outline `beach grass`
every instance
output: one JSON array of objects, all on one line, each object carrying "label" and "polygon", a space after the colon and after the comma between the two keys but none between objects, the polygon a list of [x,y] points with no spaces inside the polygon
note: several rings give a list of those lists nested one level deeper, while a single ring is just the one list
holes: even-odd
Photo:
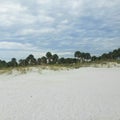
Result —
[{"label": "beach grass", "polygon": [[0,69],[0,74],[12,74],[13,72],[14,71],[15,71],[20,74],[26,74],[27,72],[31,72],[33,69],[38,72],[41,73],[42,73],[43,70],[51,70],[55,71],[64,70],[77,69],[83,67],[92,67],[99,68],[103,67],[107,68],[116,67],[120,67],[120,61],[115,62],[113,61],[108,62],[104,61],[97,61],[93,62],[85,62],[73,64],[52,64],[42,65],[32,66],[28,66],[22,67],[24,66],[20,67],[22,66],[14,67],[4,68]]}]

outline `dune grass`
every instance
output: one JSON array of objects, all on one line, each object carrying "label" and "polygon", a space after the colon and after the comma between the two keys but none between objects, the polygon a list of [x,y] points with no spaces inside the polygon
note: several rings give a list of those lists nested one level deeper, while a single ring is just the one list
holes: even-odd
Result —
[{"label": "dune grass", "polygon": [[13,67],[8,68],[4,68],[0,69],[0,74],[13,74],[11,73],[15,72],[19,74],[26,74],[28,72],[34,71],[40,73],[41,74],[43,70],[51,70],[56,71],[61,70],[68,69],[68,65],[67,67],[63,66],[65,67],[58,65],[40,65],[38,66],[33,66],[21,67],[17,67],[11,68]]},{"label": "dune grass", "polygon": [[19,74],[26,74],[27,72],[36,71],[41,74],[43,70],[51,70],[55,71],[64,70],[77,69],[83,67],[94,67],[99,68],[104,67],[108,68],[115,67],[120,67],[120,61],[115,62],[113,61],[108,61],[110,62],[106,61],[97,61],[93,62],[85,62],[74,64],[51,64],[45,65],[31,66],[19,67],[21,66],[17,67],[12,68],[14,67],[6,68],[4,68],[0,69],[0,74],[12,74],[13,72],[17,72]]},{"label": "dune grass", "polygon": [[4,69],[0,69],[0,74],[12,74],[12,68],[2,68]]}]

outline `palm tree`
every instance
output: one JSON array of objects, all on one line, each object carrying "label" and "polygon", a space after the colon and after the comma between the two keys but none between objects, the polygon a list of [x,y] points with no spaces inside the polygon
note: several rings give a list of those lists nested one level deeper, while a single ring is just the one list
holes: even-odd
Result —
[{"label": "palm tree", "polygon": [[26,59],[26,60],[29,66],[30,65],[36,65],[37,63],[37,62],[33,55],[31,53]]},{"label": "palm tree", "polygon": [[11,65],[12,67],[16,67],[18,64],[16,58],[12,58],[11,61]]},{"label": "palm tree", "polygon": [[42,64],[46,64],[47,63],[47,59],[44,55],[42,58],[41,56],[41,62]]},{"label": "palm tree", "polygon": [[115,49],[112,53],[113,53],[113,58],[116,59],[120,58],[120,47],[119,49]]},{"label": "palm tree", "polygon": [[57,54],[55,54],[52,56],[53,62],[54,63],[56,64],[57,63],[59,58]]},{"label": "palm tree", "polygon": [[16,58],[12,58],[11,61],[10,60],[7,64],[8,67],[16,67],[18,64]]},{"label": "palm tree", "polygon": [[81,61],[82,63],[85,59],[85,53],[83,51],[81,54]]},{"label": "palm tree", "polygon": [[80,51],[76,51],[74,54],[74,57],[78,59],[78,62],[80,62],[81,56],[81,52]]},{"label": "palm tree", "polygon": [[47,63],[51,63],[52,61],[52,56],[51,52],[47,52],[46,55],[47,59]]},{"label": "palm tree", "polygon": [[41,58],[38,58],[37,63],[39,66],[41,63]]},{"label": "palm tree", "polygon": [[96,61],[97,59],[97,57],[96,56],[92,56],[91,59],[92,61]]},{"label": "palm tree", "polygon": [[91,57],[90,53],[85,53],[84,55],[84,59],[88,61],[89,59],[90,61]]}]

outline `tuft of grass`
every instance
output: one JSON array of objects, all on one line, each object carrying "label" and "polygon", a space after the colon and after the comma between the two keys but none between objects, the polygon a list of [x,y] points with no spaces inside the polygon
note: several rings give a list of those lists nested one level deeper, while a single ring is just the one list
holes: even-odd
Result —
[{"label": "tuft of grass", "polygon": [[5,68],[0,70],[0,74],[12,74],[12,68]]},{"label": "tuft of grass", "polygon": [[26,74],[28,72],[32,71],[32,67],[18,67],[14,69],[16,71],[21,74]]},{"label": "tuft of grass", "polygon": [[13,74],[11,73],[15,72],[22,74],[26,74],[28,71],[32,70],[28,67],[18,67],[14,68],[10,67],[12,68],[5,68],[0,70],[0,74]]}]

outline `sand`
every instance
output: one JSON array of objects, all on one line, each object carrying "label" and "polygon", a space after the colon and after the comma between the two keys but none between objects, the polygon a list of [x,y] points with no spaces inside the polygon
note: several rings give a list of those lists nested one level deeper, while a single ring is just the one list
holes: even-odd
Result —
[{"label": "sand", "polygon": [[62,70],[56,71],[48,70],[44,70],[40,72],[33,70],[25,74],[20,74],[16,73],[10,74],[1,74],[0,77],[0,120],[120,120],[120,68],[97,68],[87,67],[89,68],[84,68],[69,70]]}]

